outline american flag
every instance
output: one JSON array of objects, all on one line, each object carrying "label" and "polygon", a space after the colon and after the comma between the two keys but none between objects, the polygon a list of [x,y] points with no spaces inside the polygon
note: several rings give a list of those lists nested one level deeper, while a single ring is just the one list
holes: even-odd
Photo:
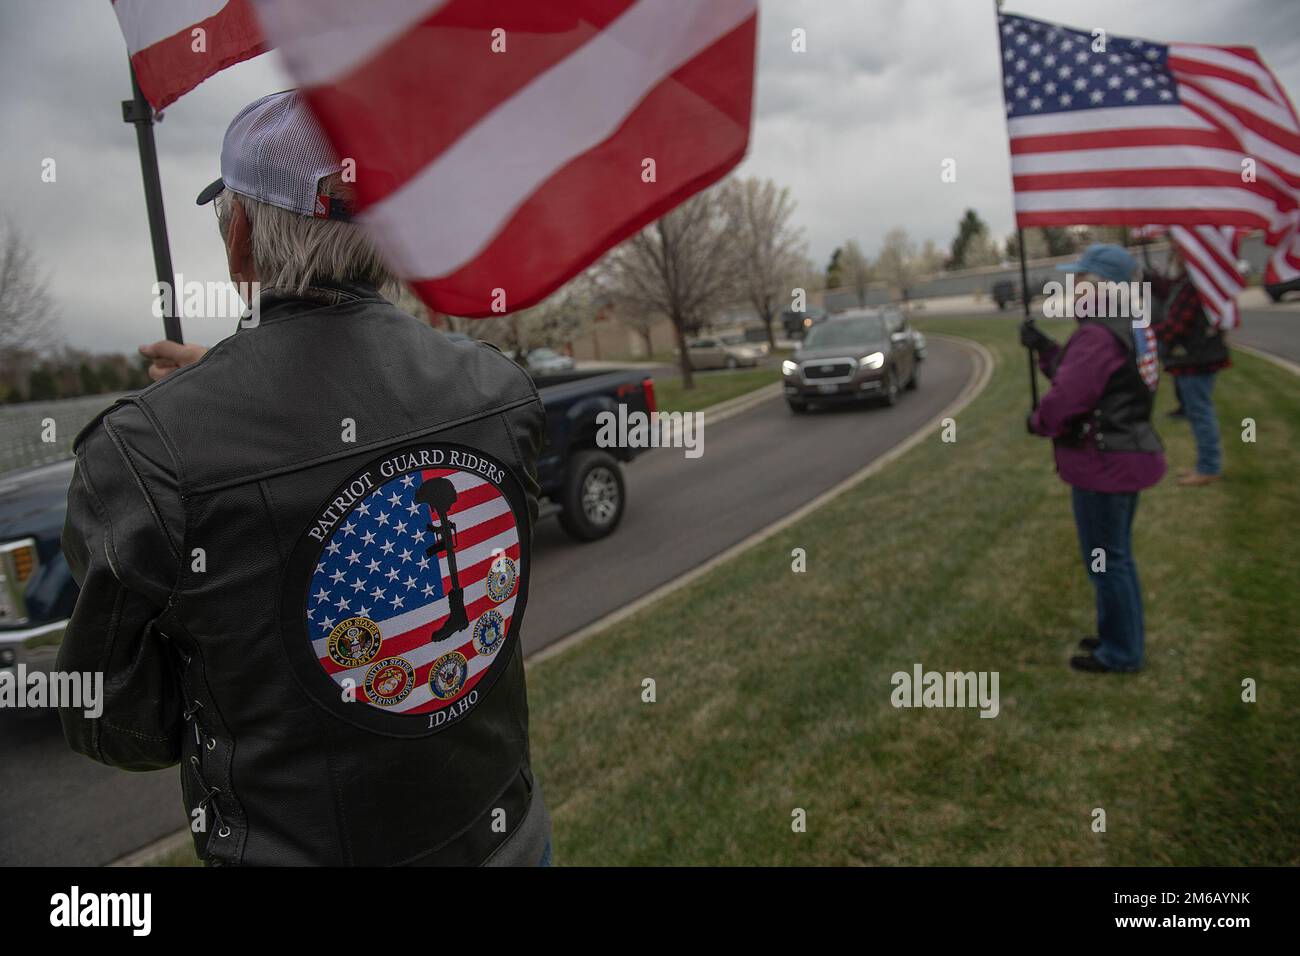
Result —
[{"label": "american flag", "polygon": [[[341,686],[350,679],[359,700],[395,713],[424,714],[452,705],[469,694],[498,654],[509,630],[522,573],[518,527],[508,501],[494,484],[472,472],[449,468],[426,468],[393,478],[362,499],[334,529],[322,549],[311,580],[305,611],[308,633],[321,666]],[[450,479],[458,497],[447,513],[456,527],[453,548],[469,623],[432,644],[430,638],[450,616],[452,587],[446,552],[426,554],[435,541],[429,526],[439,521],[415,496],[424,482],[438,478]],[[339,626],[359,619],[373,623],[382,637],[378,646],[355,647],[356,654],[331,653],[331,637],[348,639]],[[464,668],[442,698],[435,693],[429,677],[449,658]],[[392,690],[385,700],[374,693],[373,686],[387,679]],[[356,633],[365,642],[364,629]]]},{"label": "american flag", "polygon": [[1236,297],[1245,289],[1245,279],[1237,265],[1241,240],[1249,230],[1226,226],[1167,227],[1153,224],[1131,232],[1132,238],[1155,239],[1168,236],[1182,254],[1190,280],[1197,292],[1207,317],[1212,324],[1225,329],[1235,328],[1240,321]]},{"label": "american flag", "polygon": [[545,297],[611,247],[724,175],[746,152],[750,125],[757,13],[755,0],[375,0],[254,0],[259,19],[340,156],[356,159],[358,206],[388,262],[433,309],[454,315],[480,316],[527,307]]},{"label": "american flag", "polygon": [[[113,0],[113,7],[126,41],[133,69],[143,94],[154,108],[160,110],[218,71],[263,52],[265,48],[260,28],[247,0]],[[194,32],[197,28],[203,31],[197,37]]]},{"label": "american flag", "polygon": [[[1100,35],[1016,15],[999,15],[1005,102],[1010,140],[1017,221],[1020,227],[1084,224],[1133,225],[1159,224],[1193,230],[1203,227],[1263,228],[1271,253],[1265,280],[1284,281],[1300,274],[1300,121],[1278,82],[1253,48],[1163,43],[1105,34],[1103,50],[1094,49]],[[1221,249],[1216,241],[1196,261],[1207,274]]]}]

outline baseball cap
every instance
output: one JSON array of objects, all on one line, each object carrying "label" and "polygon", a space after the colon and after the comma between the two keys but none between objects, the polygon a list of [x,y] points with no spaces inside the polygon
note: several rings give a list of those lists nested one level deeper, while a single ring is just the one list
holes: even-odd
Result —
[{"label": "baseball cap", "polygon": [[1056,269],[1061,271],[1078,273],[1083,272],[1093,273],[1111,281],[1124,282],[1131,280],[1137,266],[1137,260],[1123,248],[1114,244],[1098,244],[1089,245],[1078,262],[1057,264]]},{"label": "baseball cap", "polygon": [[221,154],[221,177],[202,190],[196,201],[200,206],[210,202],[224,189],[306,216],[343,220],[351,219],[350,212],[340,200],[323,195],[319,190],[321,179],[341,171],[342,166],[298,90],[287,90],[263,97],[243,108],[232,121],[225,134]]}]

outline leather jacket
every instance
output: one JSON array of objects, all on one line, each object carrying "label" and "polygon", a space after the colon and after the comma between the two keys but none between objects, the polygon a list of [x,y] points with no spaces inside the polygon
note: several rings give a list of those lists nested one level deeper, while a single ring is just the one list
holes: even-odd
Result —
[{"label": "leather jacket", "polygon": [[[1056,443],[1072,447],[1082,447],[1090,436],[1100,452],[1162,452],[1163,445],[1151,422],[1155,398],[1154,389],[1146,384],[1138,367],[1130,320],[1125,318],[1088,318],[1079,324],[1092,323],[1105,327],[1123,346],[1127,360],[1109,379],[1101,396],[1091,413],[1079,419],[1069,433],[1056,439]],[[1059,366],[1069,347],[1069,342],[1058,353],[1054,367]]]},{"label": "leather jacket", "polygon": [[266,865],[537,864],[549,837],[549,820],[530,767],[527,704],[519,630],[527,599],[532,525],[537,513],[536,469],[545,413],[526,372],[489,345],[455,342],[396,308],[371,288],[339,283],[292,296],[262,295],[259,325],[240,329],[195,363],[107,409],[79,435],[62,547],[82,589],[59,655],[60,671],[104,671],[104,710],[97,720],[67,708],[60,716],[71,747],[102,762],[134,771],[179,765],[197,852],[209,863]]}]

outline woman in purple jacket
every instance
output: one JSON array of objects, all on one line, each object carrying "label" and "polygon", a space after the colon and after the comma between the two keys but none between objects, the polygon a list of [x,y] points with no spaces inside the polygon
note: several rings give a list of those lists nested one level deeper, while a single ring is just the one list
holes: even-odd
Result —
[{"label": "woman in purple jacket", "polygon": [[[1132,316],[1079,316],[1079,326],[1063,348],[1028,320],[1021,327],[1021,343],[1040,352],[1040,366],[1053,383],[1027,422],[1030,433],[1053,439],[1058,475],[1072,487],[1073,507],[1083,561],[1096,595],[1097,637],[1083,639],[1069,666],[1077,670],[1100,673],[1135,671],[1143,664],[1144,633],[1141,591],[1131,545],[1131,532],[1139,491],[1157,484],[1166,471],[1162,444],[1150,422],[1158,373],[1154,338],[1144,325],[1135,326]],[[1057,267],[1076,274],[1076,303],[1117,301],[1086,288],[1088,282],[1129,282],[1137,273],[1137,261],[1118,245],[1091,245],[1079,262]]]}]

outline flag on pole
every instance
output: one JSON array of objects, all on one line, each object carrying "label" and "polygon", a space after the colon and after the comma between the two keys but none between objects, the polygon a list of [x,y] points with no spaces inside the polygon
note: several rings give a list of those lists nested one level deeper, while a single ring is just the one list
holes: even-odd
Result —
[{"label": "flag on pole", "polygon": [[1192,244],[1193,256],[1209,287],[1231,278],[1215,267],[1223,257],[1223,244],[1211,234],[1192,234],[1199,227],[1263,228],[1271,252],[1265,280],[1281,282],[1300,274],[1300,120],[1282,88],[1258,54],[1251,48],[1156,42],[1076,29],[1015,15],[1000,14],[999,23],[1017,222],[1020,227],[1087,224],[1179,226]]},{"label": "flag on pole", "polygon": [[341,159],[354,161],[358,210],[390,265],[430,307],[448,314],[479,317],[533,305],[622,240],[726,174],[745,154],[751,121],[757,0],[500,0],[487,6],[476,0],[253,0],[266,37],[278,49]]},{"label": "flag on pole", "polygon": [[126,41],[132,65],[142,92],[155,110],[160,110],[220,70],[264,52],[265,48],[259,26],[246,0],[113,0],[113,7]]},{"label": "flag on pole", "polygon": [[1198,226],[1194,227],[1149,225],[1132,231],[1133,238],[1156,239],[1168,236],[1183,256],[1189,278],[1197,292],[1210,324],[1226,329],[1236,328],[1240,321],[1236,298],[1245,289],[1245,278],[1237,265],[1240,253],[1240,242],[1248,230],[1232,227]]}]

